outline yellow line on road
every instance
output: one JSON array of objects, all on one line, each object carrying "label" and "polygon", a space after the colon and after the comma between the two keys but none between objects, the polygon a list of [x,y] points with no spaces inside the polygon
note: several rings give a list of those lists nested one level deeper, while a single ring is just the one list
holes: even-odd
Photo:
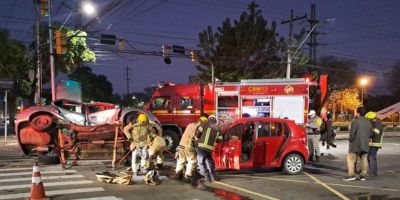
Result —
[{"label": "yellow line on road", "polygon": [[257,196],[267,199],[272,200],[279,200],[279,199],[266,195],[252,191],[239,187],[235,186],[222,182],[218,181],[214,181],[213,183],[214,183],[225,186],[225,187],[229,187],[243,192],[251,194]]},{"label": "yellow line on road", "polygon": [[363,186],[349,185],[341,184],[337,184],[329,183],[331,184],[326,184],[329,185],[336,186],[345,187],[349,187],[358,188],[365,189],[378,190],[389,191],[396,192],[400,192],[400,190],[399,189],[389,188],[381,188],[371,187]]},{"label": "yellow line on road", "polygon": [[313,176],[306,172],[303,173],[305,174],[315,181],[317,183],[321,185],[338,196],[342,199],[345,200],[349,200],[351,199],[347,197],[342,194],[336,190],[324,183],[319,180]]}]

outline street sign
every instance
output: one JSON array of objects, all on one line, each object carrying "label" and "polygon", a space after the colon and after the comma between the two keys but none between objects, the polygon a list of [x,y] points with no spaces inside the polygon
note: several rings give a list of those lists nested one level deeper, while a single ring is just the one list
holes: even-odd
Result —
[{"label": "street sign", "polygon": [[0,89],[13,89],[13,84],[14,86],[15,81],[10,79],[0,79]]}]

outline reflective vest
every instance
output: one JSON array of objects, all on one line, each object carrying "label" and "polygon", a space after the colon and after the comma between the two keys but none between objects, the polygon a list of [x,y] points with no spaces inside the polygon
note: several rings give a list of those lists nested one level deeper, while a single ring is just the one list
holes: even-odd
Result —
[{"label": "reflective vest", "polygon": [[198,143],[198,148],[205,150],[212,151],[213,151],[214,148],[217,142],[217,140],[221,140],[223,139],[221,133],[220,135],[220,131],[219,127],[210,123],[203,123],[203,124],[199,126],[195,136],[199,138]]},{"label": "reflective vest", "polygon": [[320,134],[320,132],[321,126],[323,122],[321,118],[317,116],[313,117],[315,118],[310,118],[308,122],[311,126],[312,127],[307,128],[307,134]]},{"label": "reflective vest", "polygon": [[375,147],[381,148],[382,146],[384,133],[383,129],[383,125],[379,119],[374,119],[374,121],[372,121],[372,130],[371,137],[372,141],[368,144],[370,145],[368,146]]}]

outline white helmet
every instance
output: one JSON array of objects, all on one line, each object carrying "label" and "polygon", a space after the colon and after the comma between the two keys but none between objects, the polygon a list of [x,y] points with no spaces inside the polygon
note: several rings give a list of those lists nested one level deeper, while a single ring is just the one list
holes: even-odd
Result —
[{"label": "white helmet", "polygon": [[314,117],[316,114],[315,110],[310,110],[310,113],[309,111],[308,116]]}]

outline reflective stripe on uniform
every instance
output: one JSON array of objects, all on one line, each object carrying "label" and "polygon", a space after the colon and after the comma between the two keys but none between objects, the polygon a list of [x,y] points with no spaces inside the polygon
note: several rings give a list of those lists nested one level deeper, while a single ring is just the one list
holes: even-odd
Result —
[{"label": "reflective stripe on uniform", "polygon": [[373,130],[374,133],[379,134],[380,134],[380,133],[379,129],[375,128]]}]

